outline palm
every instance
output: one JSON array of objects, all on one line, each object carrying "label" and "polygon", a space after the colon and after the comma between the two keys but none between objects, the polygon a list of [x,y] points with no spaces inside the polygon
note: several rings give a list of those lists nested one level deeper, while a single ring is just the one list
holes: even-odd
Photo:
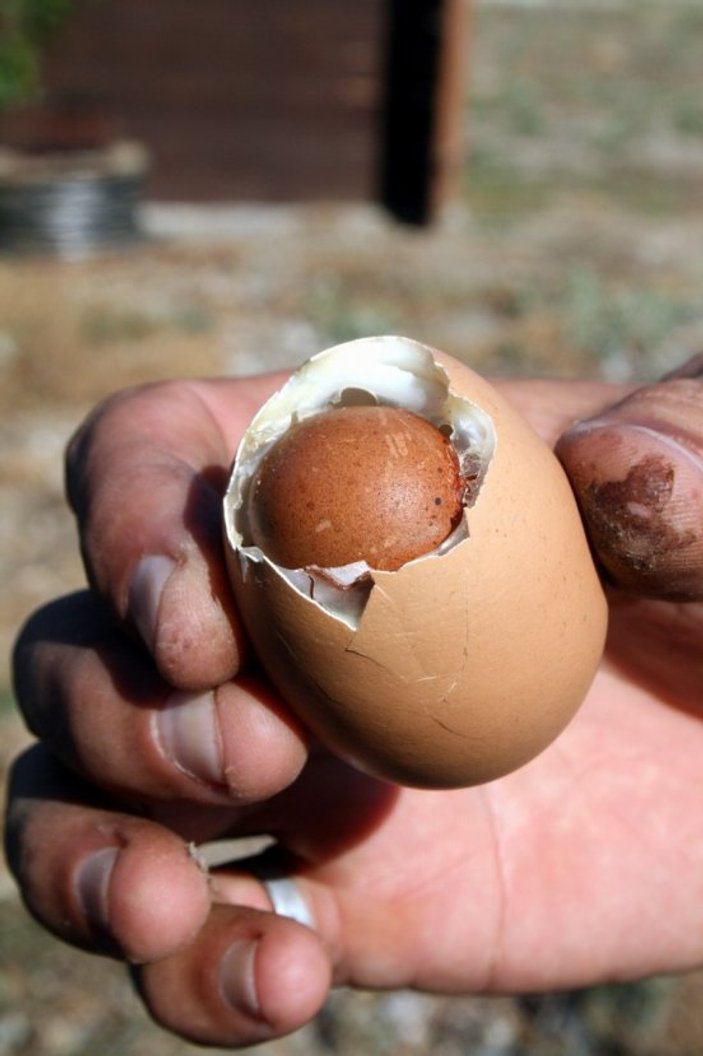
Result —
[{"label": "palm", "polygon": [[[652,621],[651,606],[632,603],[615,609],[612,648],[580,714],[558,741],[538,759],[511,776],[481,788],[444,793],[407,790],[368,798],[367,831],[344,842],[345,794],[329,808],[335,818],[318,819],[313,833],[298,823],[292,842],[309,864],[310,878],[334,889],[349,940],[350,977],[362,985],[407,984],[445,988],[526,989],[578,985],[608,976],[618,978],[695,963],[699,959],[703,898],[703,811],[699,791],[703,728],[693,712],[697,702],[684,686],[654,685],[654,671],[638,673],[653,683],[646,689],[634,671],[626,675],[621,665]],[[691,605],[684,615],[692,637],[703,610]],[[666,628],[666,606],[656,607],[656,628]],[[660,661],[649,648],[648,667],[658,669]],[[328,837],[333,823],[339,836],[333,850]],[[670,606],[671,620],[680,621],[679,611]]]}]

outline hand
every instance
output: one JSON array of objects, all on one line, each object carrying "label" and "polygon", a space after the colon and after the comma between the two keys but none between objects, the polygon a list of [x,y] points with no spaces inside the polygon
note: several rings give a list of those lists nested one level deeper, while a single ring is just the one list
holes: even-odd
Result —
[{"label": "hand", "polygon": [[[698,791],[703,757],[700,688],[703,671],[701,456],[703,425],[701,379],[691,376],[635,393],[622,406],[603,413],[625,391],[594,383],[509,382],[503,391],[552,443],[574,419],[597,414],[596,424],[576,425],[558,446],[594,532],[609,578],[623,578],[628,590],[613,586],[609,650],[582,711],[556,743],[520,772],[481,788],[438,793],[400,789],[364,777],[317,749],[255,668],[233,607],[221,561],[220,496],[228,464],[245,424],[281,378],[162,385],[121,394],[96,410],[70,446],[67,478],[92,590],[54,602],[31,618],[18,640],[15,659],[17,697],[39,742],[15,764],[7,827],[8,857],[30,909],[49,930],[80,946],[128,959],[153,1017],[170,1029],[203,1044],[250,1044],[296,1028],[316,1013],[332,981],[363,987],[415,987],[453,992],[546,990],[691,968],[703,958],[703,803]],[[244,867],[204,872],[191,843],[263,832],[273,834],[314,920],[314,930],[272,913],[266,890]],[[639,539],[638,561],[629,567],[615,545],[625,517],[628,549]],[[659,468],[656,487],[644,472],[627,475],[635,467]]]}]

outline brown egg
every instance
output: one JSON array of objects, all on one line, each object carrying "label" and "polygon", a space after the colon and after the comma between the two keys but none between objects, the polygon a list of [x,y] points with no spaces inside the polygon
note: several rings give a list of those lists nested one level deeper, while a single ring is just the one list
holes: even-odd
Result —
[{"label": "brown egg", "polygon": [[[557,737],[583,701],[603,652],[607,609],[569,482],[553,452],[483,378],[448,356],[405,338],[379,336],[324,351],[304,365],[259,411],[238,448],[224,504],[226,545],[230,574],[240,611],[259,658],[283,698],[324,745],[364,771],[400,783],[422,787],[453,787],[489,781],[526,763]],[[253,481],[268,454],[296,421],[351,406],[375,405],[403,408],[424,419],[450,441],[462,479],[471,480],[459,522],[435,548],[392,571],[377,569],[367,559],[329,568],[281,566],[256,542]]]},{"label": "brown egg", "polygon": [[374,405],[337,408],[294,423],[269,451],[255,473],[249,492],[249,521],[252,539],[276,563],[287,568],[340,566],[363,560],[375,569],[394,570],[409,561],[436,548],[453,530],[462,514],[462,486],[457,455],[446,436],[424,418],[401,408]]}]

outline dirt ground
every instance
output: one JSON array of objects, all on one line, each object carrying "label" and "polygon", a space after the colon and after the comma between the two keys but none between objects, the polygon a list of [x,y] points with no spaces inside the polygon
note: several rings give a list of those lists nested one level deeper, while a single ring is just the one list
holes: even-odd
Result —
[{"label": "dirt ground", "polygon": [[[399,228],[370,205],[145,207],[143,243],[135,249],[79,261],[0,258],[0,577],[0,767],[28,741],[11,702],[9,656],[17,628],[32,608],[83,583],[72,523],[62,495],[62,452],[67,439],[95,401],[124,385],[171,376],[250,372],[289,365],[338,340],[371,333],[401,332],[444,348],[485,372],[651,379],[703,347],[703,100],[703,12],[695,2],[524,4],[484,0],[477,5],[466,114],[467,159],[460,193],[433,228]],[[409,994],[335,994],[313,1027],[262,1050],[276,1056],[339,1054],[530,1056],[617,1054],[624,1056],[694,1056],[703,1051],[703,983],[696,975],[533,1000],[433,998]],[[119,966],[68,950],[44,935],[24,914],[8,874],[0,872],[0,1053],[29,1056],[115,1056],[195,1053],[148,1023]]]}]

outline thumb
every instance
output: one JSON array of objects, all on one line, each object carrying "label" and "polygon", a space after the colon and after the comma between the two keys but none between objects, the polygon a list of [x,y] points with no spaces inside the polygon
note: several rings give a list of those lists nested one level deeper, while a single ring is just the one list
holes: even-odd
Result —
[{"label": "thumb", "polygon": [[703,355],[699,355],[658,383],[639,388],[618,403],[593,418],[574,423],[562,436],[555,448],[572,482],[595,554],[611,582],[633,593],[670,600],[703,600]]}]

